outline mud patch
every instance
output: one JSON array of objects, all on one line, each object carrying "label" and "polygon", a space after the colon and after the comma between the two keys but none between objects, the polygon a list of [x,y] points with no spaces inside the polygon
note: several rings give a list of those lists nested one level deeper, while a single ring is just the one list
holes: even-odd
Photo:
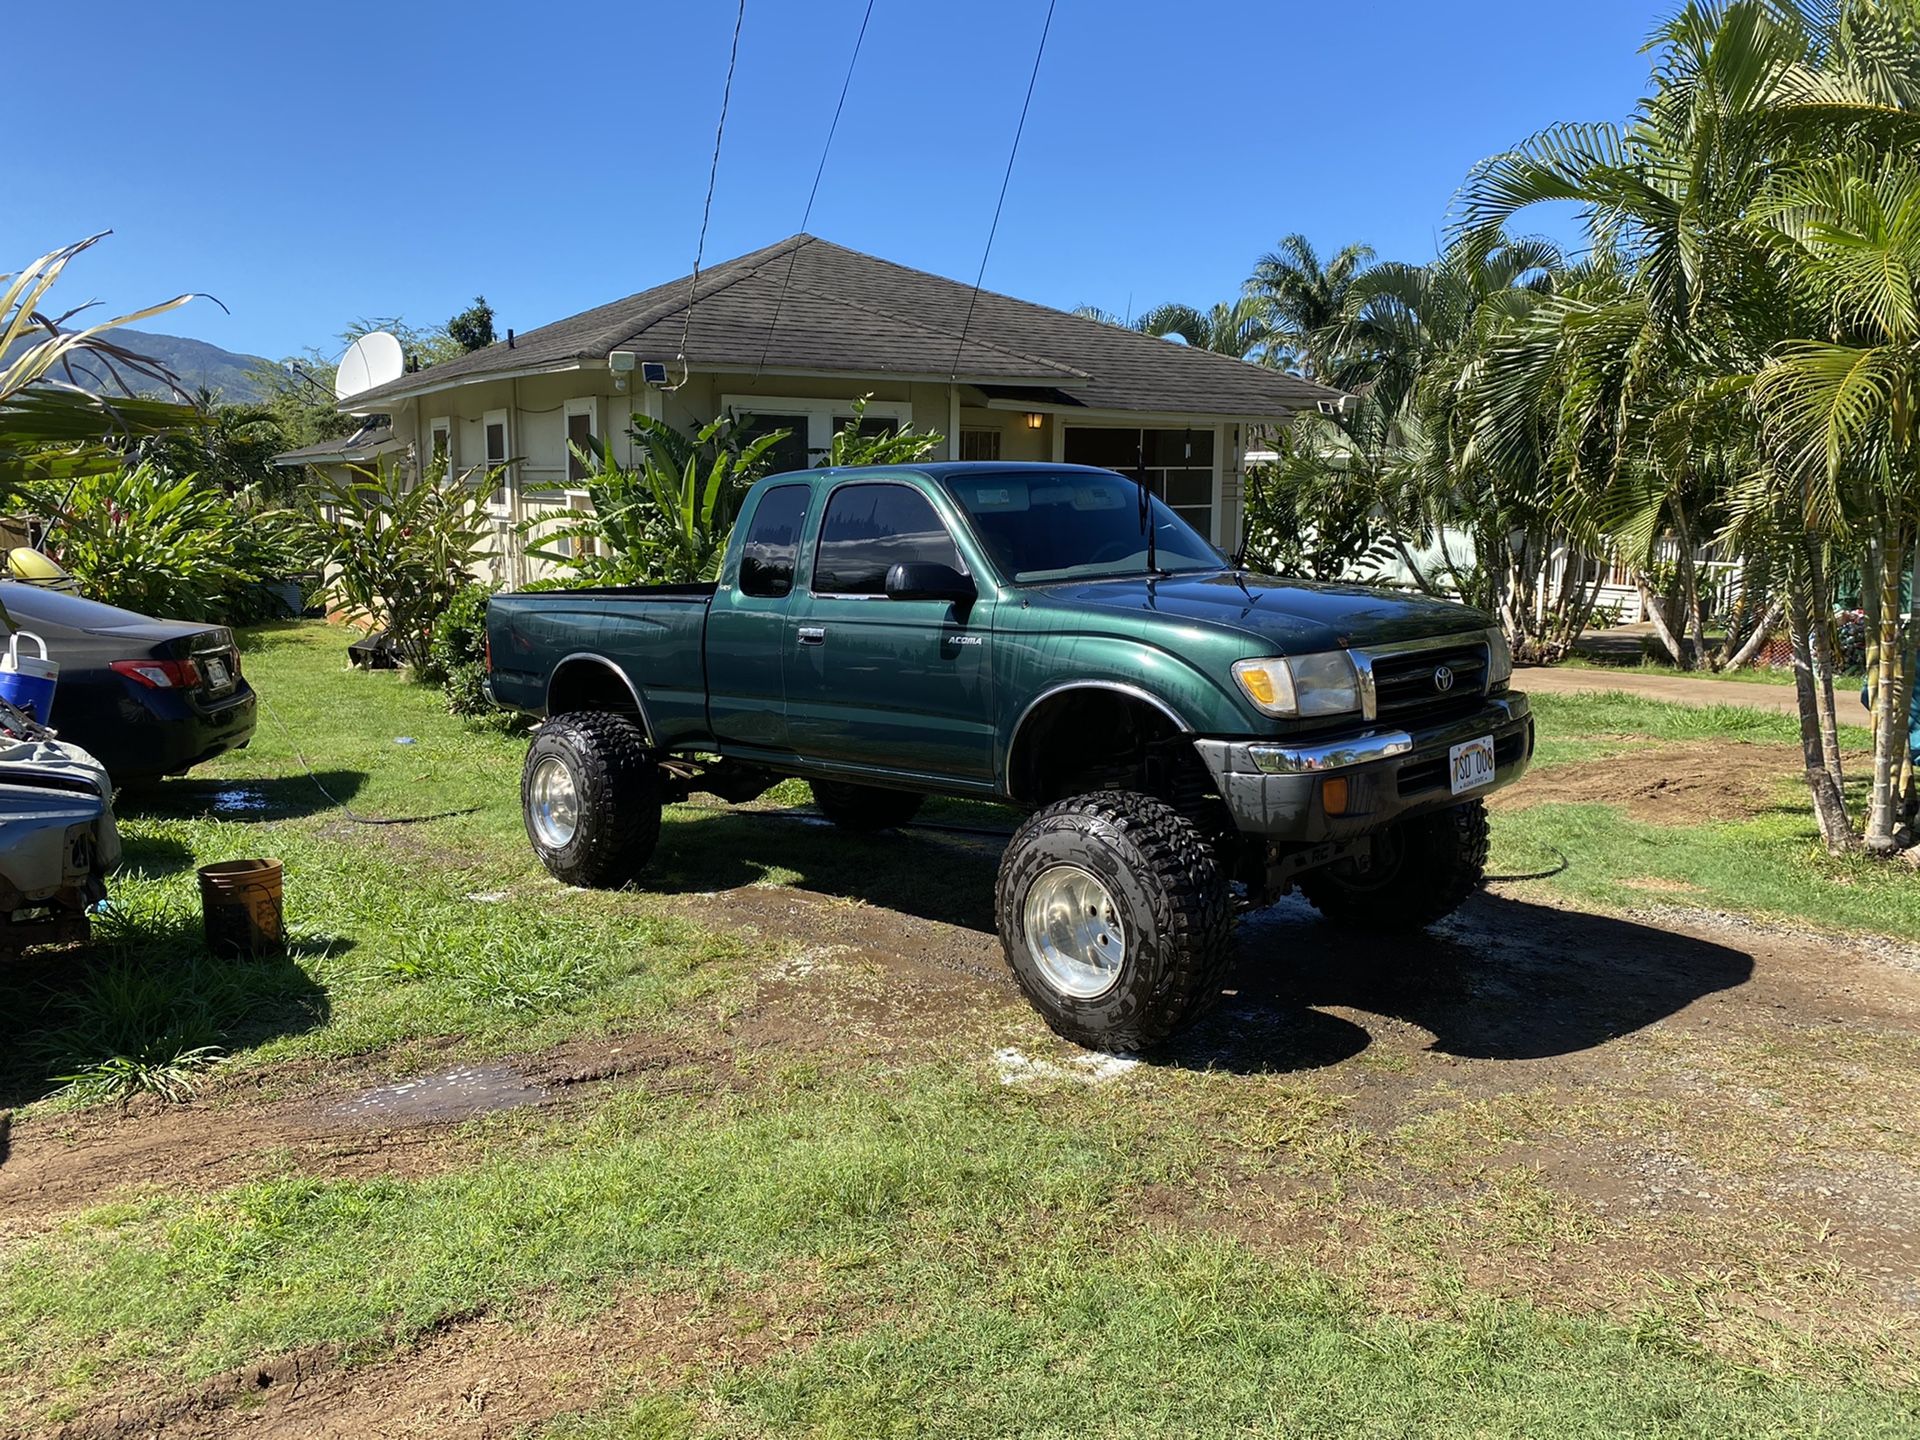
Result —
[{"label": "mud patch", "polygon": [[1532,772],[1524,784],[1496,793],[1488,802],[1491,808],[1518,810],[1544,804],[1604,804],[1625,810],[1634,819],[1657,825],[1684,825],[1749,818],[1775,807],[1782,782],[1794,775],[1802,764],[1798,751],[1787,745],[1714,742],[1633,751],[1613,757],[1572,762]]},{"label": "mud patch", "polygon": [[497,1064],[462,1066],[364,1090],[324,1112],[331,1118],[369,1125],[415,1125],[456,1121],[475,1116],[545,1103],[551,1093],[511,1067]]}]

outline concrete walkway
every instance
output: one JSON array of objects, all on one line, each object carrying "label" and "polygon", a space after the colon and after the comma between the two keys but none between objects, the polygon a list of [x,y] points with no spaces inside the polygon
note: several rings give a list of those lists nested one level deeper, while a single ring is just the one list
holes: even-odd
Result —
[{"label": "concrete walkway", "polygon": [[1576,667],[1524,667],[1515,670],[1512,683],[1514,689],[1537,694],[1589,694],[1619,692],[1686,705],[1734,705],[1791,715],[1798,715],[1797,693],[1793,686],[1713,678],[1709,676],[1672,676],[1629,669],[1612,670]]}]

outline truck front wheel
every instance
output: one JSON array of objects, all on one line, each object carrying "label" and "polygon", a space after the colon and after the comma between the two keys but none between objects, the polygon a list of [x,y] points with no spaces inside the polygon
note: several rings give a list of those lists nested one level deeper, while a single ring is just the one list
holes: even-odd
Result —
[{"label": "truck front wheel", "polygon": [[1303,875],[1298,884],[1304,896],[1328,920],[1358,929],[1383,932],[1419,929],[1452,913],[1482,883],[1489,849],[1489,828],[1484,802],[1478,800],[1399,822],[1375,837],[1366,868],[1349,859]]},{"label": "truck front wheel", "polygon": [[848,783],[819,780],[810,783],[814,802],[823,814],[837,826],[851,831],[868,833],[897,828],[911,821],[920,808],[924,797],[914,793]]},{"label": "truck front wheel", "polygon": [[1209,843],[1196,827],[1171,807],[1147,795],[1114,791],[1071,797],[1034,813],[1016,832],[1002,858],[996,888],[997,924],[1009,964],[1022,991],[1055,1031],[1073,1043],[1109,1051],[1145,1050],[1167,1039],[1216,1000],[1230,952],[1230,890]]},{"label": "truck front wheel", "polygon": [[569,885],[591,888],[616,888],[634,878],[654,850],[660,833],[661,801],[657,771],[639,727],[622,715],[581,710],[546,720],[532,741],[524,766],[521,792],[526,829],[537,856],[554,876]]}]

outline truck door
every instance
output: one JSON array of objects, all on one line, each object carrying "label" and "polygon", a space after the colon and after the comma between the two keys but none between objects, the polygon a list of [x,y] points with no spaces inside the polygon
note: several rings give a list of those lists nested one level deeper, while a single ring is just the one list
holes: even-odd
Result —
[{"label": "truck door", "polygon": [[817,531],[811,574],[785,669],[791,744],[803,757],[901,773],[993,782],[994,748],[990,679],[991,594],[965,605],[943,600],[888,600],[885,576],[895,562],[936,562],[966,571],[946,524],[926,496],[907,483],[851,480],[830,490]]},{"label": "truck door", "polygon": [[718,740],[773,749],[789,749],[786,695],[783,684],[783,663],[792,641],[792,615],[804,598],[794,594],[797,553],[812,494],[811,484],[799,482],[761,490],[741,523],[745,528],[735,576],[724,577],[711,606],[705,637],[709,725]]}]

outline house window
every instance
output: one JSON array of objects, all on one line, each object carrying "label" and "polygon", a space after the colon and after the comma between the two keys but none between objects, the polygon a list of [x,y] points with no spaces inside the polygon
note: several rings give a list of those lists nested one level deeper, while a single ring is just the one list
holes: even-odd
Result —
[{"label": "house window", "polygon": [[809,485],[780,485],[764,493],[758,504],[741,553],[740,586],[742,594],[759,597],[783,597],[792,591],[798,541],[804,521]]},{"label": "house window", "polygon": [[485,466],[488,473],[495,481],[495,486],[489,502],[495,509],[504,510],[509,506],[510,481],[507,469],[510,454],[507,412],[495,411],[486,413],[483,421]]},{"label": "house window", "polygon": [[453,433],[450,419],[443,417],[430,421],[430,472],[443,478],[451,475],[454,462],[452,438]]},{"label": "house window", "polygon": [[[722,395],[721,410],[742,420],[741,438],[746,439],[777,429],[789,429],[792,435],[770,453],[771,473],[806,469],[825,462],[835,431],[853,420],[846,400],[764,396]],[[912,405],[902,401],[875,401],[867,404],[860,432],[868,436],[893,434],[912,421]]]},{"label": "house window", "polygon": [[592,472],[591,462],[581,457],[594,455],[598,431],[595,400],[589,398],[566,402],[565,437],[566,445],[565,466],[568,488],[582,489]]},{"label": "house window", "polygon": [[886,573],[897,562],[931,562],[964,569],[946,528],[926,498],[914,489],[895,484],[850,484],[833,491],[820,530],[812,588],[817,595],[884,595]]},{"label": "house window", "polygon": [[960,457],[961,461],[998,461],[1001,457],[1001,433],[998,429],[984,428],[965,428],[961,432]]},{"label": "house window", "polygon": [[755,412],[743,414],[736,436],[740,444],[744,446],[774,431],[785,430],[790,433],[769,450],[765,458],[767,463],[766,473],[773,474],[804,470],[810,467],[808,439],[810,418],[804,414],[763,414]]},{"label": "house window", "polygon": [[1115,470],[1136,480],[1145,480],[1152,491],[1205,538],[1213,536],[1215,481],[1215,431],[1211,428],[1068,427],[1065,432],[1063,459],[1068,463],[1093,465]]}]

